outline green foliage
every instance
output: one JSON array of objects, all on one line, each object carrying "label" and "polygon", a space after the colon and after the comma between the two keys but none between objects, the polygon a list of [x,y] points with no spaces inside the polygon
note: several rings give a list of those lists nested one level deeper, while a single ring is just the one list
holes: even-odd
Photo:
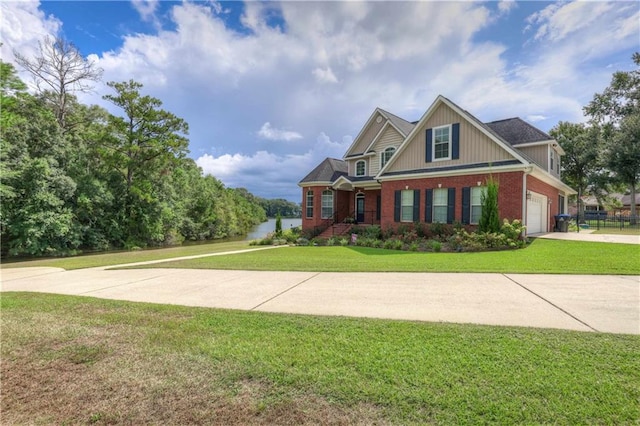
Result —
[{"label": "green foliage", "polygon": [[588,187],[594,189],[598,188],[605,189],[601,179],[602,169],[599,153],[601,153],[603,140],[600,133],[600,128],[594,125],[589,126],[566,122],[560,122],[548,132],[559,144],[566,153],[562,158],[562,180],[584,195]]},{"label": "green foliage", "polygon": [[482,206],[481,217],[480,217],[478,229],[480,233],[494,233],[498,232],[500,228],[500,224],[498,208],[498,184],[491,176],[486,183],[486,191],[482,193],[481,200]]},{"label": "green foliage", "polygon": [[193,160],[186,158],[188,141],[185,136],[189,127],[183,120],[162,109],[160,100],[138,93],[143,86],[133,81],[107,84],[117,92],[104,97],[123,110],[126,118],[113,116],[100,107],[80,105],[73,96],[67,94],[65,102],[64,130],[56,119],[53,107],[45,98],[31,96],[11,65],[0,62],[1,103],[0,126],[0,222],[2,254],[43,256],[72,254],[80,250],[104,250],[112,248],[134,248],[180,244],[184,240],[193,241],[217,239],[243,235],[267,218],[257,198],[244,189],[227,188],[213,176],[204,176]]},{"label": "green foliage", "polygon": [[276,236],[280,237],[282,234],[282,221],[279,211],[276,216],[275,228],[275,232]]},{"label": "green foliage", "polygon": [[272,218],[279,214],[283,217],[301,217],[301,208],[299,204],[283,199],[265,199],[257,197],[257,201],[264,210],[267,216]]}]

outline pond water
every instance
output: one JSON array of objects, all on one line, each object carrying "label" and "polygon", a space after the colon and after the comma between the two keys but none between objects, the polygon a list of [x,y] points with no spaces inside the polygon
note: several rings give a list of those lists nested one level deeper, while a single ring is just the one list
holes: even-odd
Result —
[{"label": "pond water", "polygon": [[[263,238],[269,233],[275,231],[275,227],[276,219],[272,218],[265,222],[264,222],[255,227],[252,231],[247,234],[246,240],[253,240]],[[288,219],[290,218],[282,218],[282,229],[283,231],[291,228],[301,226],[303,220],[299,218]]]}]

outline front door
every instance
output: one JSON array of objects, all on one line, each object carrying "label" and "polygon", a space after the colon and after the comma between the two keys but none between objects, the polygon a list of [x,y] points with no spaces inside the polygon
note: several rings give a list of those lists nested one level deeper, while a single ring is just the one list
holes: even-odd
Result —
[{"label": "front door", "polygon": [[365,199],[364,194],[357,194],[356,197],[356,222],[361,223],[365,221]]}]

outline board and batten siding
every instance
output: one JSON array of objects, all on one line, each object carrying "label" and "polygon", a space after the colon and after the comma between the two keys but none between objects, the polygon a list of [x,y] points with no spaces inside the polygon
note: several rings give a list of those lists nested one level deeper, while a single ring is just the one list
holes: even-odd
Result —
[{"label": "board and batten siding", "polygon": [[[365,153],[365,151],[373,141],[373,140],[380,131],[386,122],[386,120],[380,113],[376,113],[367,129],[363,129],[363,133],[361,134],[359,139],[356,145],[349,151],[349,155],[357,154],[361,154]],[[381,119],[380,123],[376,122],[379,116]]]},{"label": "board and batten siding", "polygon": [[[464,118],[446,105],[442,103],[433,113],[429,119],[419,127],[405,149],[401,152],[387,172],[398,172],[458,165],[503,161],[514,159],[510,154]],[[426,129],[446,125],[460,122],[460,158],[455,160],[449,160],[426,162]]]},{"label": "board and batten siding", "polygon": [[549,147],[546,143],[545,145],[532,146],[519,148],[518,149],[525,154],[530,158],[543,169],[548,171],[549,163],[549,158],[550,154]]},{"label": "board and batten siding", "polygon": [[372,148],[372,150],[376,152],[376,156],[371,158],[368,164],[371,168],[367,170],[369,176],[374,176],[380,171],[381,155],[387,147],[394,147],[398,150],[404,139],[402,135],[392,126],[388,125],[385,129]]}]

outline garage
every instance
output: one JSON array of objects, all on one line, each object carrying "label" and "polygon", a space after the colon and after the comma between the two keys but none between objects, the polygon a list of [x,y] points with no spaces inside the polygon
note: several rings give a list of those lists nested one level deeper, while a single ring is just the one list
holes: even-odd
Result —
[{"label": "garage", "polygon": [[527,196],[527,219],[526,223],[527,229],[527,234],[533,234],[547,232],[547,197],[543,195],[528,191]]}]

